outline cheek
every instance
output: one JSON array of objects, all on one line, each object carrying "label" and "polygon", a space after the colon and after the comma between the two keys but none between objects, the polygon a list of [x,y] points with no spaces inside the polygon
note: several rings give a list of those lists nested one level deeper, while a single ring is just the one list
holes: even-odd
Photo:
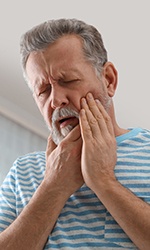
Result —
[{"label": "cheek", "polygon": [[107,88],[105,88],[105,86],[101,83],[98,82],[97,85],[94,86],[90,89],[92,90],[90,90],[94,97],[96,100],[96,98],[101,99],[105,98],[108,94],[107,92]]},{"label": "cheek", "polygon": [[34,98],[38,108],[45,121],[48,126],[51,126],[51,119],[53,110],[48,102],[43,101],[45,100],[40,100],[36,98]]},{"label": "cheek", "polygon": [[91,80],[87,83],[86,84],[86,85],[83,91],[84,91],[83,94],[84,98],[87,94],[88,93],[91,92],[96,99],[98,95],[99,96],[102,90],[100,81],[96,79],[93,77],[93,79],[89,79]]},{"label": "cheek", "polygon": [[42,104],[36,96],[34,96],[34,99],[36,104],[42,115],[43,115],[43,105]]},{"label": "cheek", "polygon": [[43,106],[42,113],[42,114],[47,125],[51,127],[52,121],[51,123],[52,114],[54,110],[52,109],[50,104],[46,104]]}]

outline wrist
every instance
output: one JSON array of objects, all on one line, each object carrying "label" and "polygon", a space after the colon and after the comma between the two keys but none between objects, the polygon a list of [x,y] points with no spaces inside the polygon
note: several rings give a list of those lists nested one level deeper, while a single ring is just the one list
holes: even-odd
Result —
[{"label": "wrist", "polygon": [[110,176],[103,176],[103,178],[99,179],[96,180],[93,184],[91,188],[98,197],[103,196],[104,196],[110,193],[110,190],[111,192],[113,188],[114,189],[117,185],[118,187],[118,183],[120,186],[120,183],[119,183],[114,175]]},{"label": "wrist", "polygon": [[39,189],[38,191],[41,197],[42,195],[44,199],[48,202],[52,203],[52,202],[58,206],[62,207],[64,206],[66,202],[69,197],[69,195],[65,192],[62,191],[64,190],[60,187],[57,187],[59,186],[52,184],[54,183],[49,183],[45,180],[43,180],[38,189]]}]

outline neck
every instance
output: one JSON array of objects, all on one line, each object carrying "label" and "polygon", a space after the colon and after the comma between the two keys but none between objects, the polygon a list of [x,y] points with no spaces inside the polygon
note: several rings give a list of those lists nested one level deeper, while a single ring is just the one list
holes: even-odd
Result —
[{"label": "neck", "polygon": [[109,114],[111,118],[114,130],[114,133],[116,137],[126,133],[130,131],[126,129],[120,127],[117,122],[115,116],[115,112],[113,102],[112,102],[109,112]]}]

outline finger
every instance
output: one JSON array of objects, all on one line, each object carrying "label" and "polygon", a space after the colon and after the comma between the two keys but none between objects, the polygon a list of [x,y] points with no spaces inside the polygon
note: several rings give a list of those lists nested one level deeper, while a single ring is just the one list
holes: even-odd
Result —
[{"label": "finger", "polygon": [[106,125],[108,130],[111,135],[114,135],[114,130],[113,126],[112,121],[106,110],[99,100],[98,99],[94,100],[96,101],[97,105],[98,108],[104,118],[105,122]]},{"label": "finger", "polygon": [[90,128],[91,126],[92,133],[99,133],[104,131],[105,129],[106,131],[105,123],[104,119],[98,107],[96,102],[93,97],[91,93],[88,93],[86,96],[86,101],[84,97],[81,102],[82,107],[85,109],[86,113],[87,119],[89,122]]},{"label": "finger", "polygon": [[63,141],[67,141],[66,140],[68,141],[69,139],[70,142],[77,141],[81,136],[80,126],[78,125],[74,127],[65,138]]},{"label": "finger", "polygon": [[52,151],[56,148],[56,145],[53,141],[51,135],[50,135],[47,140],[47,150],[46,148],[47,155],[50,155]]},{"label": "finger", "polygon": [[88,122],[85,111],[84,109],[81,109],[79,116],[79,122],[80,126],[81,134],[83,140],[87,139],[91,139],[92,133],[91,129]]},{"label": "finger", "polygon": [[89,92],[86,96],[86,98],[85,98],[87,103],[83,103],[83,109],[84,107],[86,110],[87,106],[85,104],[89,105],[88,106],[88,107],[96,119],[98,114],[99,114],[99,110],[96,104],[92,94],[90,93]]},{"label": "finger", "polygon": [[87,103],[89,106],[89,107],[95,118],[97,120],[102,133],[104,134],[105,133],[109,132],[111,135],[114,134],[112,123],[110,118],[104,107],[98,99],[94,100],[94,99],[91,93],[88,93],[86,97],[87,101]]},{"label": "finger", "polygon": [[[98,122],[94,115],[91,111],[88,104],[87,103],[84,97],[83,99],[82,97],[81,104],[83,108],[84,111],[85,109],[85,118],[83,113],[83,121],[81,117],[81,121],[82,120],[81,126],[84,126],[85,131],[86,129],[86,134],[89,133],[89,136],[93,136],[95,139],[96,137],[101,135],[101,133]],[[97,107],[97,112],[99,113],[98,109]],[[81,111],[81,115],[82,117],[82,113]]]}]

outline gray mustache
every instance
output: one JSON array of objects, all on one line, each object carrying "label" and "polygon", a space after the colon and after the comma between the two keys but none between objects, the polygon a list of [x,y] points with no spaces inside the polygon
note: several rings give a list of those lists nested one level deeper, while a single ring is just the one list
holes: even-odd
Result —
[{"label": "gray mustache", "polygon": [[70,108],[60,108],[62,109],[58,109],[54,110],[53,114],[52,115],[52,122],[54,122],[58,120],[60,118],[68,116],[76,116],[74,117],[79,118],[79,116],[78,112],[77,112],[74,110]]}]

